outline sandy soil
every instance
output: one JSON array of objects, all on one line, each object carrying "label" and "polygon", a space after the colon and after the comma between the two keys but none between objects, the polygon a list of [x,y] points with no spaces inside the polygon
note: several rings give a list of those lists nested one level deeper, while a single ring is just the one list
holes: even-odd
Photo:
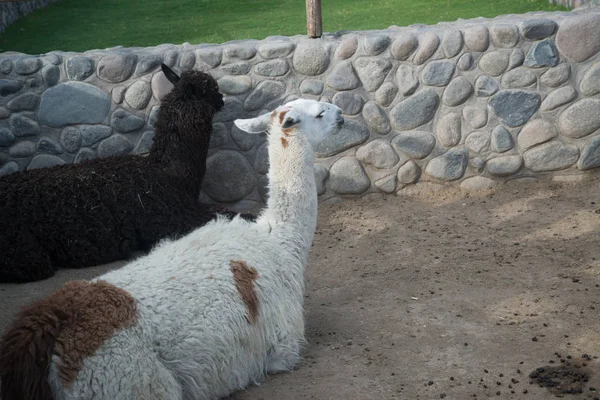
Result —
[{"label": "sandy soil", "polygon": [[[306,315],[308,345],[303,363],[295,372],[271,376],[263,384],[232,396],[234,400],[309,399],[466,399],[485,398],[542,400],[561,396],[574,399],[600,399],[600,222],[600,177],[597,173],[580,183],[511,183],[495,191],[467,193],[455,188],[436,190],[426,184],[416,186],[402,196],[373,195],[332,204],[321,204],[319,221],[307,274]],[[120,265],[116,264],[83,270],[64,270],[51,280],[25,285],[0,285],[0,330],[4,328],[17,308],[49,292],[67,279],[88,278]],[[548,389],[538,386],[563,379],[564,385]],[[529,377],[539,367],[563,368],[557,371],[547,368]],[[563,394],[566,389],[576,394]]]}]

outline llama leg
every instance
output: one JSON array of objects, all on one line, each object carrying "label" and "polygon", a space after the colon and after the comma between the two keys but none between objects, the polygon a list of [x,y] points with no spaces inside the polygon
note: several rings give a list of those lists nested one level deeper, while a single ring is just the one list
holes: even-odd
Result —
[{"label": "llama leg", "polygon": [[54,275],[55,271],[49,254],[33,234],[26,230],[19,230],[2,238],[0,242],[0,282],[4,283],[9,282],[28,282],[40,280],[48,278]]}]

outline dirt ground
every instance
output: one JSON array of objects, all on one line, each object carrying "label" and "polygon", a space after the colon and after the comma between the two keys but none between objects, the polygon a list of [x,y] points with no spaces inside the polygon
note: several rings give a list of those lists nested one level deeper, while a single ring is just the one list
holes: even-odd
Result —
[{"label": "dirt ground", "polygon": [[[320,205],[318,226],[307,272],[306,315],[308,344],[303,364],[294,372],[269,377],[260,387],[252,387],[231,397],[236,400],[307,399],[476,399],[485,398],[542,400],[558,396],[573,399],[600,399],[600,208],[600,174],[594,174],[579,183],[509,183],[496,190],[468,193],[455,188],[434,189],[428,184],[418,185],[401,196],[377,195]],[[116,264],[82,270],[62,270],[51,280],[23,285],[0,285],[0,330],[4,328],[17,308],[49,292],[68,279],[89,278],[121,264]]]}]

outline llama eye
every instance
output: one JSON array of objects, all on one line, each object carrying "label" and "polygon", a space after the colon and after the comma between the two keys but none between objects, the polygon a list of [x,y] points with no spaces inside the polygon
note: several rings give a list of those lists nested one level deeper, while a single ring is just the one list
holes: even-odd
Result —
[{"label": "llama eye", "polygon": [[323,115],[325,111],[321,111],[316,117],[317,118],[323,118]]}]

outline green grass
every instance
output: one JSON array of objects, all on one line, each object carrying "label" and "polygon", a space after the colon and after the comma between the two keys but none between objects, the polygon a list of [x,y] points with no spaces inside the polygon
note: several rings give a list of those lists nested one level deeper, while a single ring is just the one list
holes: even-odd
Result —
[{"label": "green grass", "polygon": [[[81,52],[87,50],[122,45],[126,47],[139,46],[151,46],[163,43],[220,43],[235,39],[255,38],[260,39],[270,35],[306,34],[305,11],[305,1],[300,0],[62,0],[44,9],[38,10],[17,21],[0,36],[0,49],[35,54],[57,50]],[[418,23],[433,24],[442,21],[453,21],[458,18],[489,17],[510,13],[521,13],[540,10],[559,10],[563,8],[548,4],[548,0],[323,0],[323,31],[328,32],[343,30],[383,29],[391,25],[403,26]]]}]

